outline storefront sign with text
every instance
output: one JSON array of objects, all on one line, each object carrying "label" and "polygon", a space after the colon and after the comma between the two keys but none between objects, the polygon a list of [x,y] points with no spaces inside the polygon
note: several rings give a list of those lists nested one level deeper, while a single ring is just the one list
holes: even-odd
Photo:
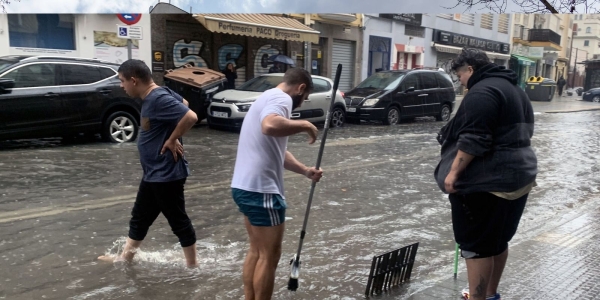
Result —
[{"label": "storefront sign with text", "polygon": [[458,34],[439,30],[434,30],[434,34],[433,39],[436,43],[459,47],[476,48],[481,50],[506,54],[510,54],[510,45],[507,43],[503,43],[495,41],[483,39],[475,37]]},{"label": "storefront sign with text", "polygon": [[267,27],[263,27],[250,25],[244,25],[232,23],[224,22],[218,22],[218,27],[219,31],[224,33],[239,34],[251,34],[260,37],[265,38],[288,39],[301,39],[301,35],[300,33]]}]

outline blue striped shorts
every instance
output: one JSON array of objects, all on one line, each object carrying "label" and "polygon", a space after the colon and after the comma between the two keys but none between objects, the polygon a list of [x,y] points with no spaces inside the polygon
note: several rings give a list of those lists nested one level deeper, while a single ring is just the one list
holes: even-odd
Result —
[{"label": "blue striped shorts", "polygon": [[285,222],[285,213],[287,205],[282,196],[278,194],[267,194],[248,191],[240,189],[232,188],[232,195],[234,200],[238,206],[240,212],[247,216],[252,226],[276,226]]}]

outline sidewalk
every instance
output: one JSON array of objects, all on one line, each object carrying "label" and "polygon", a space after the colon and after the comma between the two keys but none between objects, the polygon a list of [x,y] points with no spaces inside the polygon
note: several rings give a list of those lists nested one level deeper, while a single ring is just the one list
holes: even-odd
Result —
[{"label": "sidewalk", "polygon": [[[600,110],[600,103],[595,103],[581,100],[581,97],[577,96],[564,96],[560,97],[556,95],[551,102],[533,101],[531,102],[535,112],[544,113],[568,113],[572,112],[593,111]],[[464,96],[460,95],[456,95],[456,101],[454,110],[453,114],[457,110]]]},{"label": "sidewalk", "polygon": [[[595,208],[583,213],[573,214],[559,225],[529,240],[510,247],[509,259],[499,289],[503,299],[509,300],[542,299],[600,299],[600,210]],[[412,300],[437,299],[460,299],[460,291],[467,286],[466,271],[459,273],[457,280],[452,279],[452,274],[445,280],[406,299]],[[464,259],[460,259],[460,265],[464,270]]]}]

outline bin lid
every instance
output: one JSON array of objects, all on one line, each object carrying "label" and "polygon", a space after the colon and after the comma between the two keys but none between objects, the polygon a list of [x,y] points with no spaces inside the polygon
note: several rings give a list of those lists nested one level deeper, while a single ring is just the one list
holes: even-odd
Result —
[{"label": "bin lid", "polygon": [[187,64],[177,69],[170,69],[166,71],[164,76],[165,78],[173,80],[199,88],[203,88],[210,85],[226,81],[226,77],[223,73],[207,68],[190,66],[192,65]]},{"label": "bin lid", "polygon": [[543,78],[543,79],[542,83],[549,84],[556,84],[556,81],[552,79],[548,78]]},{"label": "bin lid", "polygon": [[540,76],[531,76],[527,81],[527,83],[537,83],[542,82],[544,78]]}]

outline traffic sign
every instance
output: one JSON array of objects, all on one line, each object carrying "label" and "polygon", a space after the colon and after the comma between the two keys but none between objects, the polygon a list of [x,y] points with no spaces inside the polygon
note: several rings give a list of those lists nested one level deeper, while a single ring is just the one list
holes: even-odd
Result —
[{"label": "traffic sign", "polygon": [[121,22],[122,22],[128,25],[133,25],[139,22],[142,16],[142,14],[117,14],[117,16]]},{"label": "traffic sign", "polygon": [[130,26],[118,25],[117,33],[117,37],[127,39],[132,39],[141,40],[142,38],[142,27],[140,26]]}]

